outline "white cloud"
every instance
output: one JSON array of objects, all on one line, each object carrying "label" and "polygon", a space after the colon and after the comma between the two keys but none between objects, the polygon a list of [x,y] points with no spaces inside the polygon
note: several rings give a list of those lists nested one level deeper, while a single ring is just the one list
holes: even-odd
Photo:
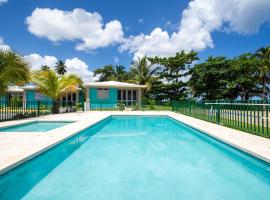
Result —
[{"label": "white cloud", "polygon": [[80,76],[84,82],[92,82],[93,80],[93,72],[88,69],[88,65],[86,63],[75,57],[75,58],[70,59],[66,59],[65,62],[65,63],[67,67],[67,73],[69,73],[76,74]]},{"label": "white cloud", "polygon": [[52,68],[53,67],[54,67],[58,59],[56,57],[52,56],[47,56],[49,55],[42,56],[38,54],[34,53],[35,54],[32,54],[24,56],[25,61],[29,63],[29,64],[33,70],[39,70],[41,67],[42,66],[46,65]]},{"label": "white cloud", "polygon": [[10,50],[10,46],[6,45],[4,41],[3,37],[0,36],[0,51],[5,51]]},{"label": "white cloud", "polygon": [[26,23],[30,32],[35,35],[42,38],[46,38],[53,42],[58,42],[66,40],[71,41],[77,41],[76,48],[78,50],[93,50],[101,47],[105,47],[121,41],[123,37],[123,32],[121,23],[117,20],[113,20],[105,24],[103,24],[102,16],[99,13],[95,12],[94,13],[88,12],[83,9],[75,9],[72,11],[63,11],[58,9],[40,8],[36,8],[32,13],[32,15],[26,18]]},{"label": "white cloud", "polygon": [[8,0],[0,0],[0,5],[1,5],[8,2]]},{"label": "white cloud", "polygon": [[165,31],[160,28],[156,28],[148,35],[142,34],[135,36],[131,36],[124,40],[123,44],[120,47],[120,51],[128,51],[135,54],[135,56],[141,56],[145,55],[152,56],[158,55],[159,56],[166,56],[175,54],[175,52],[182,50],[188,51],[193,50],[199,51],[210,47],[210,48],[214,47],[214,43],[212,39],[211,33],[215,31],[221,31],[225,30],[229,32],[236,32],[240,34],[252,34],[257,33],[262,25],[263,24],[270,21],[270,0],[225,0],[193,0],[183,12],[181,21],[178,30],[170,35]]},{"label": "white cloud", "polygon": [[[65,60],[65,64],[67,68],[67,73],[70,73],[75,74],[81,77],[84,82],[89,82],[93,81],[93,72],[88,69],[88,65],[86,63],[79,59],[75,57],[75,58]],[[49,55],[42,56],[38,54],[34,53],[35,54],[32,54],[24,56],[24,58],[29,64],[32,70],[38,70],[42,67],[40,66],[46,65],[50,67],[50,68],[54,68],[56,63],[58,60],[56,57],[52,56],[47,56]]]}]

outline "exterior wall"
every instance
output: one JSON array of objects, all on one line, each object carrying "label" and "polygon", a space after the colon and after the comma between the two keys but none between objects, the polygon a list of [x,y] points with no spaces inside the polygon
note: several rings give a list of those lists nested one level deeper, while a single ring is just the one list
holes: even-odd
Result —
[{"label": "exterior wall", "polygon": [[0,101],[6,101],[7,97],[6,99],[6,96],[0,96]]},{"label": "exterior wall", "polygon": [[25,90],[24,92],[24,96],[26,103],[26,107],[28,108],[32,108],[34,109],[38,107],[38,102],[36,101],[40,101],[40,105],[43,106],[51,106],[52,102],[52,101],[49,97],[45,96],[44,95],[42,99],[37,99],[36,96],[36,91],[34,90]]},{"label": "exterior wall", "polygon": [[108,88],[108,93],[109,91],[108,97],[103,99],[98,98],[98,94],[97,90],[99,89],[95,88],[90,88],[87,90],[89,90],[88,94],[89,94],[90,105],[90,109],[97,109],[101,107],[104,108],[116,108],[117,106],[117,89],[115,88]]},{"label": "exterior wall", "polygon": [[26,92],[26,101],[35,101],[35,91],[33,90],[28,90],[24,91]]}]

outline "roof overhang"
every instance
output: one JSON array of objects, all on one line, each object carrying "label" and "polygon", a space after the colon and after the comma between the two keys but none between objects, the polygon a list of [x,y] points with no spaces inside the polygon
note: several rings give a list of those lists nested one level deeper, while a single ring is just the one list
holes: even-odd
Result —
[{"label": "roof overhang", "polygon": [[142,89],[147,87],[146,85],[142,85],[129,83],[113,81],[108,81],[104,82],[97,82],[85,83],[86,88],[87,87],[104,88],[123,88],[138,89]]}]

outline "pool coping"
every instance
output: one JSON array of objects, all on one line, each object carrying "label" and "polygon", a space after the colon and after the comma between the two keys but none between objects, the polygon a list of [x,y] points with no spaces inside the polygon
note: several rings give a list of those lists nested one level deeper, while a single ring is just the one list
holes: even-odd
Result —
[{"label": "pool coping", "polygon": [[[120,116],[125,116],[129,115],[134,116],[167,116],[177,121],[202,132],[225,143],[262,160],[270,164],[270,140],[268,139],[247,133],[201,120],[176,113],[169,111],[128,111],[122,112],[116,111],[104,112],[99,112],[89,111],[91,112],[86,112],[84,118],[80,120],[76,120],[75,122],[46,132],[1,132],[0,139],[2,138],[15,137],[14,135],[19,133],[22,135],[31,134],[33,144],[37,141],[38,145],[34,145],[29,148],[24,146],[21,149],[16,146],[7,150],[7,154],[3,153],[3,155],[8,155],[8,151],[13,154],[15,150],[15,156],[7,157],[3,164],[0,162],[0,175],[4,174],[4,173],[29,160],[55,146],[72,137],[84,130],[94,125],[107,118],[115,115]],[[74,121],[72,120],[56,120],[53,115],[46,118],[12,121],[7,123],[11,125],[14,121],[14,125],[19,124],[23,122],[28,123],[32,121],[50,121],[50,119],[56,121]],[[1,123],[0,127],[5,126]],[[23,139],[25,137],[19,136]],[[1,142],[0,144],[0,150],[1,148]],[[96,113],[96,115],[91,115]],[[90,115],[92,116],[88,119]]]},{"label": "pool coping", "polygon": [[[0,134],[3,133],[9,132],[10,133],[15,133],[15,131],[2,131],[2,130],[7,128],[16,127],[22,125],[26,125],[34,123],[68,123],[66,124],[77,122],[75,121],[61,120],[57,121],[47,120],[31,120],[29,121],[30,120],[19,123],[6,125],[1,125],[0,123]],[[20,132],[21,134],[21,132],[38,133],[42,133],[51,131],[57,128],[54,128],[54,129],[46,131],[35,131],[31,132],[27,131],[17,131],[16,133]]]}]

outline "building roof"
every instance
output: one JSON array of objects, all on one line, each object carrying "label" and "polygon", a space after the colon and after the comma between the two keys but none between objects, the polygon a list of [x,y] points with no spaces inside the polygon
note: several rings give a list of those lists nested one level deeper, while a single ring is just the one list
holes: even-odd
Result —
[{"label": "building roof", "polygon": [[85,86],[90,87],[105,87],[122,88],[144,88],[148,87],[145,85],[141,85],[129,83],[124,82],[112,81],[107,81],[103,82],[97,82],[85,83]]},{"label": "building roof", "polygon": [[23,89],[21,87],[17,86],[9,86],[8,88],[8,92],[21,93],[23,92]]},{"label": "building roof", "polygon": [[26,90],[29,89],[27,90],[32,90],[36,89],[36,86],[34,85],[28,85],[20,87]]}]

